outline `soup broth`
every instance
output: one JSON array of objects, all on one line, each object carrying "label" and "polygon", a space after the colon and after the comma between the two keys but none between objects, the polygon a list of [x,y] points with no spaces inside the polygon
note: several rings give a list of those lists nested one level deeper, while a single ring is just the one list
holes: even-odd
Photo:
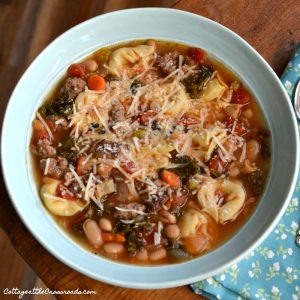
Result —
[{"label": "soup broth", "polygon": [[169,42],[152,40],[143,40],[100,49],[82,61],[70,65],[64,77],[47,97],[37,113],[34,121],[30,147],[32,154],[37,185],[40,192],[41,200],[59,225],[80,245],[95,253],[117,261],[145,265],[177,263],[197,257],[211,251],[234,235],[248,219],[253,212],[263,192],[269,168],[270,158],[270,135],[260,110],[253,96],[238,78],[220,63],[210,58],[203,50]]}]

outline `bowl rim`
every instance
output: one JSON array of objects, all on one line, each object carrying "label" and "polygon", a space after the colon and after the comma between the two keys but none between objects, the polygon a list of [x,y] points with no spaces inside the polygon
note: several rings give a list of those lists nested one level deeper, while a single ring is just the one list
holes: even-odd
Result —
[{"label": "bowl rim", "polygon": [[[141,283],[129,282],[125,280],[119,280],[115,278],[104,277],[100,274],[95,274],[86,269],[80,268],[75,262],[68,258],[64,257],[59,253],[50,245],[46,244],[42,238],[31,228],[27,219],[25,218],[14,200],[14,192],[7,175],[6,152],[4,138],[8,129],[8,117],[9,113],[13,108],[12,100],[24,77],[31,71],[32,67],[37,63],[47,50],[71,33],[84,25],[91,24],[97,20],[114,15],[143,12],[156,13],[156,12],[169,14],[169,13],[196,18],[211,25],[217,26],[231,35],[250,50],[263,66],[268,71],[282,91],[285,96],[283,101],[289,106],[291,120],[293,125],[296,149],[295,158],[296,164],[293,170],[292,179],[290,183],[284,204],[277,213],[272,222],[264,231],[256,241],[252,243],[250,247],[218,268],[205,274],[205,278],[212,276],[222,271],[241,260],[244,256],[258,246],[270,233],[278,222],[285,210],[291,197],[297,178],[299,167],[299,144],[297,123],[290,100],[279,79],[273,70],[257,51],[243,39],[231,30],[220,24],[207,18],[192,13],[170,8],[135,8],[133,9],[126,9],[103,14],[87,20],[71,28],[59,36],[48,45],[33,61],[20,78],[8,102],[3,122],[1,138],[1,156],[2,164],[1,164],[4,181],[10,198],[13,205],[22,221],[32,234],[42,245],[46,249],[59,260],[79,272],[92,278],[111,284],[129,288],[152,289],[172,287],[188,284],[203,278],[201,275],[192,276],[173,281],[150,283],[145,282]],[[173,270],[174,265],[160,266],[142,267],[144,270],[147,269],[163,268]],[[132,269],[130,265],[121,264],[123,266]]]}]

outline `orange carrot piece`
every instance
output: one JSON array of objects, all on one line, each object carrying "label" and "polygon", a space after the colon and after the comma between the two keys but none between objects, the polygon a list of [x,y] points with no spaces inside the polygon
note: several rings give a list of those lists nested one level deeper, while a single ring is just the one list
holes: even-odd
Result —
[{"label": "orange carrot piece", "polygon": [[114,234],[106,232],[102,232],[102,237],[104,242],[124,242],[126,241],[126,237],[125,239],[124,235],[120,234]]},{"label": "orange carrot piece", "polygon": [[98,75],[93,75],[89,77],[87,84],[89,89],[91,90],[100,91],[105,89],[106,84],[105,80],[102,76]]},{"label": "orange carrot piece", "polygon": [[118,242],[125,242],[126,240],[125,236],[121,234],[115,234],[114,238],[116,239],[113,241]]},{"label": "orange carrot piece", "polygon": [[110,233],[106,232],[102,232],[102,237],[104,242],[114,241],[114,235]]},{"label": "orange carrot piece", "polygon": [[175,189],[180,187],[180,180],[179,176],[174,173],[167,170],[163,170],[161,174],[161,176],[162,180],[166,182],[170,187]]},{"label": "orange carrot piece", "polygon": [[86,159],[82,156],[80,156],[77,162],[76,169],[77,174],[79,175],[83,175],[84,173],[83,161]]}]

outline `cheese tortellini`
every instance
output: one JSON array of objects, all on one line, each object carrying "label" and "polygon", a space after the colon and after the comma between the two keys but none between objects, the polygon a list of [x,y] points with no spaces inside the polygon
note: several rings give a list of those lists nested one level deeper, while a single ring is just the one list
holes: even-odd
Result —
[{"label": "cheese tortellini", "polygon": [[179,225],[182,237],[185,238],[192,236],[196,236],[198,228],[203,224],[207,223],[207,217],[202,213],[198,210],[194,208],[189,208],[183,215],[179,221]]},{"label": "cheese tortellini", "polygon": [[61,182],[61,181],[50,178],[47,178],[47,180],[42,186],[40,192],[41,197],[45,205],[49,211],[55,215],[60,216],[71,216],[83,210],[86,206],[87,205],[83,205],[77,201],[72,201],[60,198],[56,196],[56,192],[58,187]]},{"label": "cheese tortellini", "polygon": [[145,45],[138,45],[140,46],[130,47],[123,47],[113,51],[109,59],[108,65],[110,72],[117,76],[121,76],[125,68],[131,64],[133,64],[137,63],[140,59],[145,59],[148,63],[151,58],[152,57],[155,50],[155,46]]},{"label": "cheese tortellini", "polygon": [[209,81],[205,87],[204,88],[200,95],[200,98],[204,101],[209,101],[213,100],[222,96],[226,89],[226,87],[220,83],[218,79],[215,78],[215,79]]},{"label": "cheese tortellini", "polygon": [[[219,181],[215,180],[204,184],[199,188],[197,196],[198,198],[198,202],[205,212],[209,215],[218,223],[223,224],[227,222],[235,219],[241,210],[245,202],[246,194],[243,187],[241,183],[237,181],[235,182],[228,180]],[[218,205],[218,195],[215,194],[217,190],[224,194],[225,200],[224,204]]]}]

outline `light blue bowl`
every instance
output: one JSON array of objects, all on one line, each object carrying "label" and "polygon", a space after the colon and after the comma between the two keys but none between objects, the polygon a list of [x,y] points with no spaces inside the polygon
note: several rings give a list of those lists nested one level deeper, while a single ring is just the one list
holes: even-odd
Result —
[{"label": "light blue bowl", "polygon": [[[108,283],[131,288],[156,289],[184,285],[216,274],[239,260],[266,238],[285,210],[294,187],[299,163],[297,131],[296,122],[288,97],[275,73],[257,52],[235,33],[208,19],[189,13],[171,9],[147,8],[120,11],[100,16],[87,21],[66,32],[47,47],[35,60],[23,75],[10,98],[5,117],[2,134],[2,166],[6,184],[13,204],[24,223],[31,232],[44,247],[61,261],[78,271],[91,277]],[[240,77],[255,95],[265,116],[272,135],[272,159],[270,175],[264,195],[252,217],[233,238],[217,249],[197,259],[184,263],[164,266],[144,267],[117,263],[90,253],[71,240],[55,223],[41,203],[32,174],[32,166],[30,162],[29,145],[32,121],[43,98],[66,69],[70,63],[78,60],[99,48],[113,43],[144,38],[152,38],[175,41],[190,45],[201,47],[219,60]]]}]

